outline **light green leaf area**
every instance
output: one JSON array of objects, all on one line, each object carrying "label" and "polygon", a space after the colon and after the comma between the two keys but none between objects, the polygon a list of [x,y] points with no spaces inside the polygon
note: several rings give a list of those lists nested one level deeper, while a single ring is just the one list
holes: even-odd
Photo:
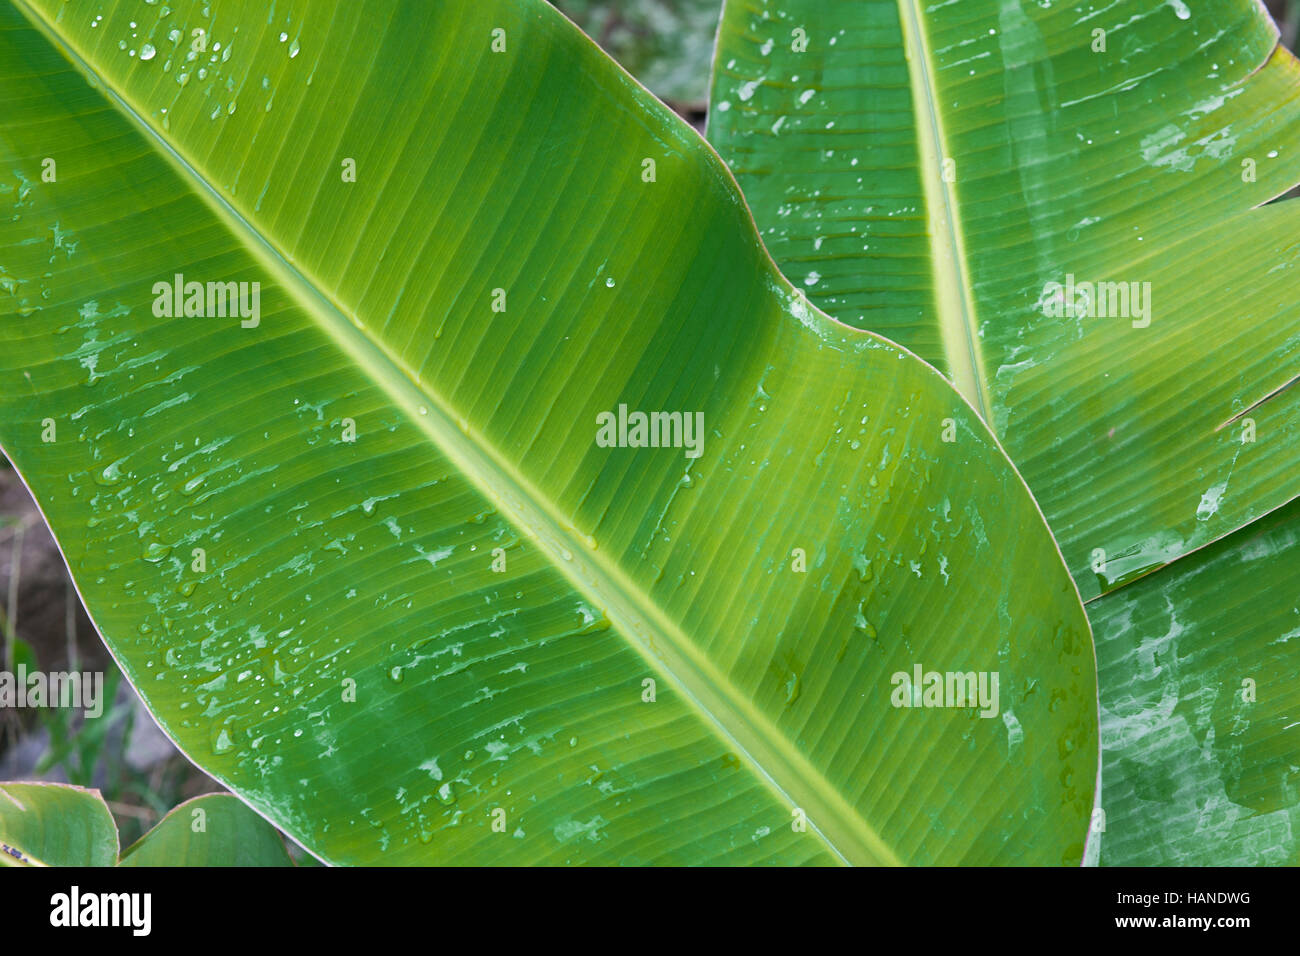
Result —
[{"label": "light green leaf area", "polygon": [[[93,14],[56,2],[0,7],[0,81],[8,104],[0,136],[0,265],[0,438],[49,518],[97,626],[161,724],[202,766],[302,845],[331,863],[1075,863],[1081,858],[1097,770],[1095,660],[1079,597],[1033,499],[979,418],[934,371],[883,339],[836,324],[797,295],[766,256],[735,185],[706,144],[545,3],[124,3]],[[892,706],[893,674],[997,671],[998,711]],[[156,315],[155,283],[260,281],[259,319]],[[693,448],[598,444],[597,416],[619,409],[704,416]],[[58,181],[41,180],[42,157],[57,157]],[[209,49],[189,58],[196,28]]]},{"label": "light green leaf area", "polygon": [[118,854],[118,831],[108,807],[98,791],[58,784],[38,783],[0,783],[0,865],[77,866],[114,867]]},{"label": "light green leaf area", "polygon": [[649,89],[665,101],[684,106],[703,106],[706,102],[710,68],[721,5],[720,0],[555,0],[555,6],[559,9]]},{"label": "light green leaf area", "polygon": [[166,814],[161,821],[123,854],[120,865],[130,867],[157,866],[169,867],[190,866],[223,867],[281,867],[292,866],[282,839],[273,827],[237,799],[227,794],[213,794],[186,801]]},{"label": "light green leaf area", "polygon": [[1100,835],[1101,862],[1110,865],[1295,865],[1300,859],[1300,795],[1297,791],[1297,755],[1300,751],[1300,710],[1295,677],[1300,659],[1300,503],[1293,503],[1256,523],[1088,607],[1096,632],[1101,686],[1103,757],[1101,808],[1105,811],[1105,831]]},{"label": "light green leaf area", "polygon": [[1300,375],[1300,310],[1295,297],[1300,241],[1300,204],[1262,205],[1300,181],[1300,72],[1259,3],[1248,0],[1123,0],[1110,4],[975,0],[923,3],[918,0],[728,0],[720,30],[708,134],[737,175],[768,248],[791,280],[832,316],[891,337],[944,371],[990,422],[1042,505],[1086,600],[1153,570],[1266,514],[1300,493],[1294,450],[1300,439],[1300,389],[1284,389]]}]

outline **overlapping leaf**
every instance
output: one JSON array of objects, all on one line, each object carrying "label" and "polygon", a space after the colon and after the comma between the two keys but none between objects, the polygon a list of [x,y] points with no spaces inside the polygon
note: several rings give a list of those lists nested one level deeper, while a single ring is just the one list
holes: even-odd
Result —
[{"label": "overlapping leaf", "polygon": [[95,867],[130,866],[292,866],[281,836],[264,820],[230,794],[210,794],[190,800],[173,809],[158,824],[118,858],[119,834],[111,813],[100,792],[56,783],[0,783],[0,865]]},{"label": "overlapping leaf", "polygon": [[227,794],[210,794],[187,801],[171,810],[153,829],[123,853],[120,866],[286,867],[292,865],[281,837],[268,823],[235,798]]},{"label": "overlapping leaf", "polygon": [[[898,340],[943,370],[984,413],[1041,502],[1086,600],[1267,514],[1299,493],[1300,389],[1280,390],[1300,375],[1300,309],[1294,296],[1300,245],[1300,205],[1262,205],[1300,180],[1300,71],[1261,6],[1249,0],[1123,0],[1114,4],[863,0],[735,0],[726,4],[715,68],[709,135],[738,176],[767,245],[785,272],[831,315]],[[1053,318],[1065,295],[1053,285],[1094,284],[1091,298],[1077,290],[1074,314]]]},{"label": "overlapping leaf", "polygon": [[44,783],[2,783],[0,787],[0,865],[73,866],[114,866],[118,855],[118,832],[110,811],[98,791],[63,785]]},{"label": "overlapping leaf", "polygon": [[[1296,455],[1300,390],[1286,390],[1300,369],[1300,311],[1295,298],[1297,206],[1263,204],[1300,178],[1300,109],[1296,65],[1255,3],[1122,2],[1101,8],[1076,4],[787,1],[727,4],[717,60],[710,133],[745,187],[765,240],[792,279],[839,319],[895,336],[942,369],[983,408],[1042,500],[1084,593],[1096,595],[1172,561],[1172,565],[1088,604],[1098,639],[1103,726],[1102,862],[1125,864],[1294,862],[1300,715],[1295,634],[1300,585],[1295,504],[1271,514],[1300,488]],[[1047,283],[1149,282],[1148,314],[1053,317]],[[1176,559],[1252,520],[1208,549]]]},{"label": "overlapping leaf", "polygon": [[1295,679],[1300,658],[1300,504],[1293,503],[1229,537],[1088,606],[1097,637],[1102,708],[1103,760],[1101,863],[1113,865],[1295,865],[1300,859],[1300,793],[1297,788],[1297,756],[1300,752],[1300,714]]}]

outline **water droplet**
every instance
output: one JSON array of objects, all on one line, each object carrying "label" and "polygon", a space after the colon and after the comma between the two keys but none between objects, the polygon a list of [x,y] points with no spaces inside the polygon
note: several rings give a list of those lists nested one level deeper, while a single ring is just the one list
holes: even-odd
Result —
[{"label": "water droplet", "polygon": [[120,482],[124,476],[120,469],[123,459],[115,462],[105,467],[102,471],[95,474],[95,479],[98,484],[105,486],[111,486]]},{"label": "water droplet", "polygon": [[791,672],[788,676],[785,683],[786,699],[787,706],[792,704],[798,699],[801,690],[800,683],[800,679],[798,674]]},{"label": "water droplet", "polygon": [[156,49],[151,43],[145,43],[141,48],[139,55],[139,58],[143,61],[147,61],[153,59],[156,54]]},{"label": "water droplet", "polygon": [[142,552],[142,558],[147,561],[153,563],[158,563],[166,559],[170,554],[172,549],[171,546],[155,541],[151,541],[145,547]]}]

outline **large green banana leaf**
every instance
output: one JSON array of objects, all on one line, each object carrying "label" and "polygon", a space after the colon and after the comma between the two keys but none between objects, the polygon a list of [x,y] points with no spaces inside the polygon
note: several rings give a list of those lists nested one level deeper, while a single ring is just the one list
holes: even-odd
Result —
[{"label": "large green banana leaf", "polygon": [[1088,606],[1097,637],[1102,710],[1103,769],[1100,805],[1106,816],[1098,819],[1101,863],[1111,865],[1247,865],[1300,863],[1300,791],[1296,783],[1300,754],[1300,696],[1295,682],[1300,655],[1300,502],[1294,502],[1240,531]]},{"label": "large green banana leaf", "polygon": [[[1094,596],[1173,560],[1174,564],[1087,605],[1098,637],[1103,725],[1102,862],[1125,864],[1296,862],[1300,693],[1295,685],[1300,567],[1296,505],[1269,515],[1300,488],[1296,451],[1300,390],[1279,390],[1295,376],[1300,348],[1300,310],[1295,301],[1296,205],[1257,207],[1300,179],[1300,110],[1295,63],[1258,7],[1243,3],[1077,5],[976,2],[929,5],[788,1],[778,6],[728,3],[720,36],[710,133],[745,187],[765,240],[792,279],[840,319],[893,335],[941,368],[982,406],[1043,502],[1082,589]],[[1154,306],[1149,327],[1121,318],[1049,318],[1041,312],[1043,286],[1072,273],[1079,281],[1150,280]],[[802,26],[810,44],[798,53],[786,39]],[[1174,559],[1255,518],[1205,551]],[[1258,682],[1257,701],[1242,698],[1245,680]]]},{"label": "large green banana leaf", "polygon": [[[111,3],[94,12],[49,0],[0,5],[1,157],[8,217],[0,224],[0,439],[49,518],[96,625],[165,730],[203,767],[326,862],[770,862],[1078,862],[1097,775],[1095,658],[1078,594],[1033,499],[980,418],[935,371],[881,338],[841,326],[807,304],[767,258],[733,180],[703,141],[543,2]],[[893,706],[894,676],[932,670],[998,673],[998,713]],[[602,446],[596,417],[618,410],[703,413],[702,449]],[[260,316],[165,318],[166,288],[177,274],[192,282],[260,282]]]},{"label": "large green banana leaf", "polygon": [[[791,280],[834,317],[896,339],[945,372],[990,422],[1042,505],[1086,600],[1265,515],[1300,493],[1300,389],[1283,390],[1300,372],[1300,307],[1296,300],[1300,205],[1262,205],[1300,181],[1300,72],[1261,5],[1251,0],[1121,0],[1108,4],[998,0],[924,3],[902,0],[728,0],[715,61],[709,136],[737,175],[769,249]],[[1077,288],[1075,314],[1062,316],[1062,285],[1136,282],[1142,309],[1115,289],[1093,290],[1091,309]]]}]

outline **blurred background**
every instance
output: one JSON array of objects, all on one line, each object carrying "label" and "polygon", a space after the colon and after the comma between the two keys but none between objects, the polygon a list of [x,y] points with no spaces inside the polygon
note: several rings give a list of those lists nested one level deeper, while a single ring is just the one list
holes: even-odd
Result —
[{"label": "blurred background", "polygon": [[[131,844],[177,803],[199,794],[224,789],[185,759],[154,723],[128,683],[123,680],[80,603],[56,545],[20,479],[0,455],[0,669],[13,673],[20,663],[35,671],[104,671],[106,703],[103,716],[83,723],[81,715],[54,709],[0,709],[0,781],[44,779],[100,788],[119,822],[123,849]],[[703,128],[713,41],[721,0],[551,0],[560,9],[663,100],[698,128]],[[1268,0],[1266,5],[1280,26],[1284,44],[1294,51],[1300,19],[1300,0]]]}]

